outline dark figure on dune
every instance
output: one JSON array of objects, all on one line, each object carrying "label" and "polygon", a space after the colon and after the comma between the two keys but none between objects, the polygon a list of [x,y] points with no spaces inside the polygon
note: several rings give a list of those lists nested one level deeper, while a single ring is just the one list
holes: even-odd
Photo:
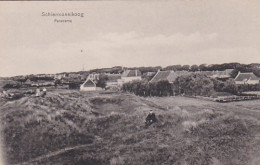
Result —
[{"label": "dark figure on dune", "polygon": [[155,113],[151,110],[146,118],[146,125],[150,125],[155,122],[156,122],[156,118]]}]

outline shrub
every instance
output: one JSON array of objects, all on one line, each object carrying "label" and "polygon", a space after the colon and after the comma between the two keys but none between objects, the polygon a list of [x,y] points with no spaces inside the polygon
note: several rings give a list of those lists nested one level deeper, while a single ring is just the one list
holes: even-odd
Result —
[{"label": "shrub", "polygon": [[186,75],[182,75],[178,77],[177,78],[173,83],[174,89],[173,89],[175,93],[180,94],[191,95],[195,95],[210,96],[214,90],[214,86],[213,82],[210,78],[203,74],[197,73],[193,73]]},{"label": "shrub", "polygon": [[134,93],[135,95],[147,97],[148,96],[167,96],[172,95],[172,88],[171,84],[167,81],[160,81],[156,83],[150,83],[146,81],[132,81],[134,82],[129,82],[124,84],[122,88],[123,91],[128,91],[126,92]]}]

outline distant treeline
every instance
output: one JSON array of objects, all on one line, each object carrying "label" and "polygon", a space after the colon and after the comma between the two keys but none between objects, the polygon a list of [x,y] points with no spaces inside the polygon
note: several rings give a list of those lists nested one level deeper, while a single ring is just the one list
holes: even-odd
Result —
[{"label": "distant treeline", "polygon": [[214,64],[208,65],[204,64],[198,65],[171,65],[161,69],[164,70],[169,70],[180,71],[182,70],[194,72],[197,71],[222,71],[228,69],[234,69],[234,70],[231,74],[232,77],[234,78],[240,70],[240,72],[253,72],[255,75],[260,76],[260,64],[258,63],[247,64],[233,63],[226,63],[222,64]]},{"label": "distant treeline", "polygon": [[104,72],[108,73],[112,73],[116,74],[117,73],[121,73],[126,69],[138,69],[143,74],[150,72],[156,72],[159,70],[166,71],[164,70],[183,71],[188,71],[192,72],[201,71],[217,71],[215,70],[222,71],[228,69],[235,69],[232,73],[232,77],[235,77],[239,71],[244,72],[252,72],[256,75],[260,77],[260,63],[245,64],[235,63],[225,63],[221,64],[213,64],[209,65],[205,64],[195,65],[172,65],[165,67],[164,68],[160,66],[148,67],[124,67],[118,66],[110,68],[92,69],[94,70],[86,71],[82,71],[77,73],[90,73],[94,72],[99,73],[104,73]]},{"label": "distant treeline", "polygon": [[[95,72],[96,73],[106,73],[117,74],[121,73],[126,69],[138,69],[143,74],[150,72],[157,72],[159,69],[165,71],[163,70],[183,71],[188,71],[192,72],[199,71],[215,71],[217,70],[222,71],[226,69],[235,69],[232,73],[232,77],[235,77],[239,71],[244,72],[252,72],[256,75],[260,77],[260,63],[245,64],[235,63],[225,63],[221,64],[213,64],[209,65],[205,64],[195,65],[172,65],[165,67],[164,68],[160,66],[142,67],[127,67],[117,66],[109,68],[104,68],[94,69],[86,71],[72,72],[64,72],[59,74],[77,74],[84,75],[84,77],[86,77],[91,73]],[[21,79],[21,80],[25,80],[28,78],[33,81],[37,81],[35,77],[38,77],[34,75],[28,75],[26,76],[17,76],[13,77],[14,80]],[[42,79],[48,79],[48,77],[44,78],[44,77],[39,78]]]},{"label": "distant treeline", "polygon": [[149,82],[144,80],[131,82],[123,84],[122,90],[125,91],[136,94],[136,95],[145,97],[150,96],[165,96],[178,95],[199,96],[212,96],[216,92],[224,92],[232,94],[240,94],[245,91],[260,91],[260,84],[254,85],[236,85],[234,81],[235,80],[221,81],[207,77],[204,73],[191,73],[190,74],[184,75],[179,76],[172,84],[165,80],[157,82]]}]

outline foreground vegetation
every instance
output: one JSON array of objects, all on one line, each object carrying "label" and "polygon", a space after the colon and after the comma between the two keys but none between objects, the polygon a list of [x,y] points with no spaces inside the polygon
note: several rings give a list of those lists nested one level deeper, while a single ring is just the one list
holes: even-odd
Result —
[{"label": "foreground vegetation", "polygon": [[[13,101],[1,100],[1,111],[0,116],[1,126],[1,134],[4,138],[6,158],[9,164],[23,163],[28,164],[143,164],[204,164],[227,165],[234,164],[239,165],[250,164],[255,165],[259,162],[260,150],[260,108],[260,101],[253,101],[221,104],[197,99],[181,97],[160,97],[144,98],[125,93],[102,92],[96,93],[81,93],[77,91],[63,90],[53,90],[45,98],[28,96]],[[144,120],[150,109],[157,115],[158,122],[149,127],[145,127]]]}]

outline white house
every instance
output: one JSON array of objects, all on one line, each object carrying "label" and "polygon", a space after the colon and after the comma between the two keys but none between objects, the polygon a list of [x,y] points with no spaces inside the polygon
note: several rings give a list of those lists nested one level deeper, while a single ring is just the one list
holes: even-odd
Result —
[{"label": "white house", "polygon": [[97,90],[96,83],[92,80],[89,78],[80,86],[80,91],[93,91]]},{"label": "white house", "polygon": [[251,72],[247,73],[243,73],[239,72],[237,76],[235,78],[235,83],[238,84],[258,84],[260,82],[260,78],[255,75],[255,74]]},{"label": "white house", "polygon": [[88,78],[94,81],[98,81],[99,79],[100,74],[94,72],[94,73],[89,74]]},{"label": "white house", "polygon": [[89,91],[102,90],[102,88],[96,86],[96,84],[99,79],[99,74],[95,73],[90,73],[92,74],[89,74],[87,79],[80,87],[80,91]]},{"label": "white house", "polygon": [[138,70],[125,70],[123,74],[121,75],[121,79],[118,80],[118,84],[121,85],[125,83],[130,82],[135,80],[139,80],[143,79],[141,77],[141,72]]},{"label": "white house", "polygon": [[55,74],[54,77],[54,79],[61,79],[66,77],[66,74],[62,73],[58,73],[60,74]]}]

